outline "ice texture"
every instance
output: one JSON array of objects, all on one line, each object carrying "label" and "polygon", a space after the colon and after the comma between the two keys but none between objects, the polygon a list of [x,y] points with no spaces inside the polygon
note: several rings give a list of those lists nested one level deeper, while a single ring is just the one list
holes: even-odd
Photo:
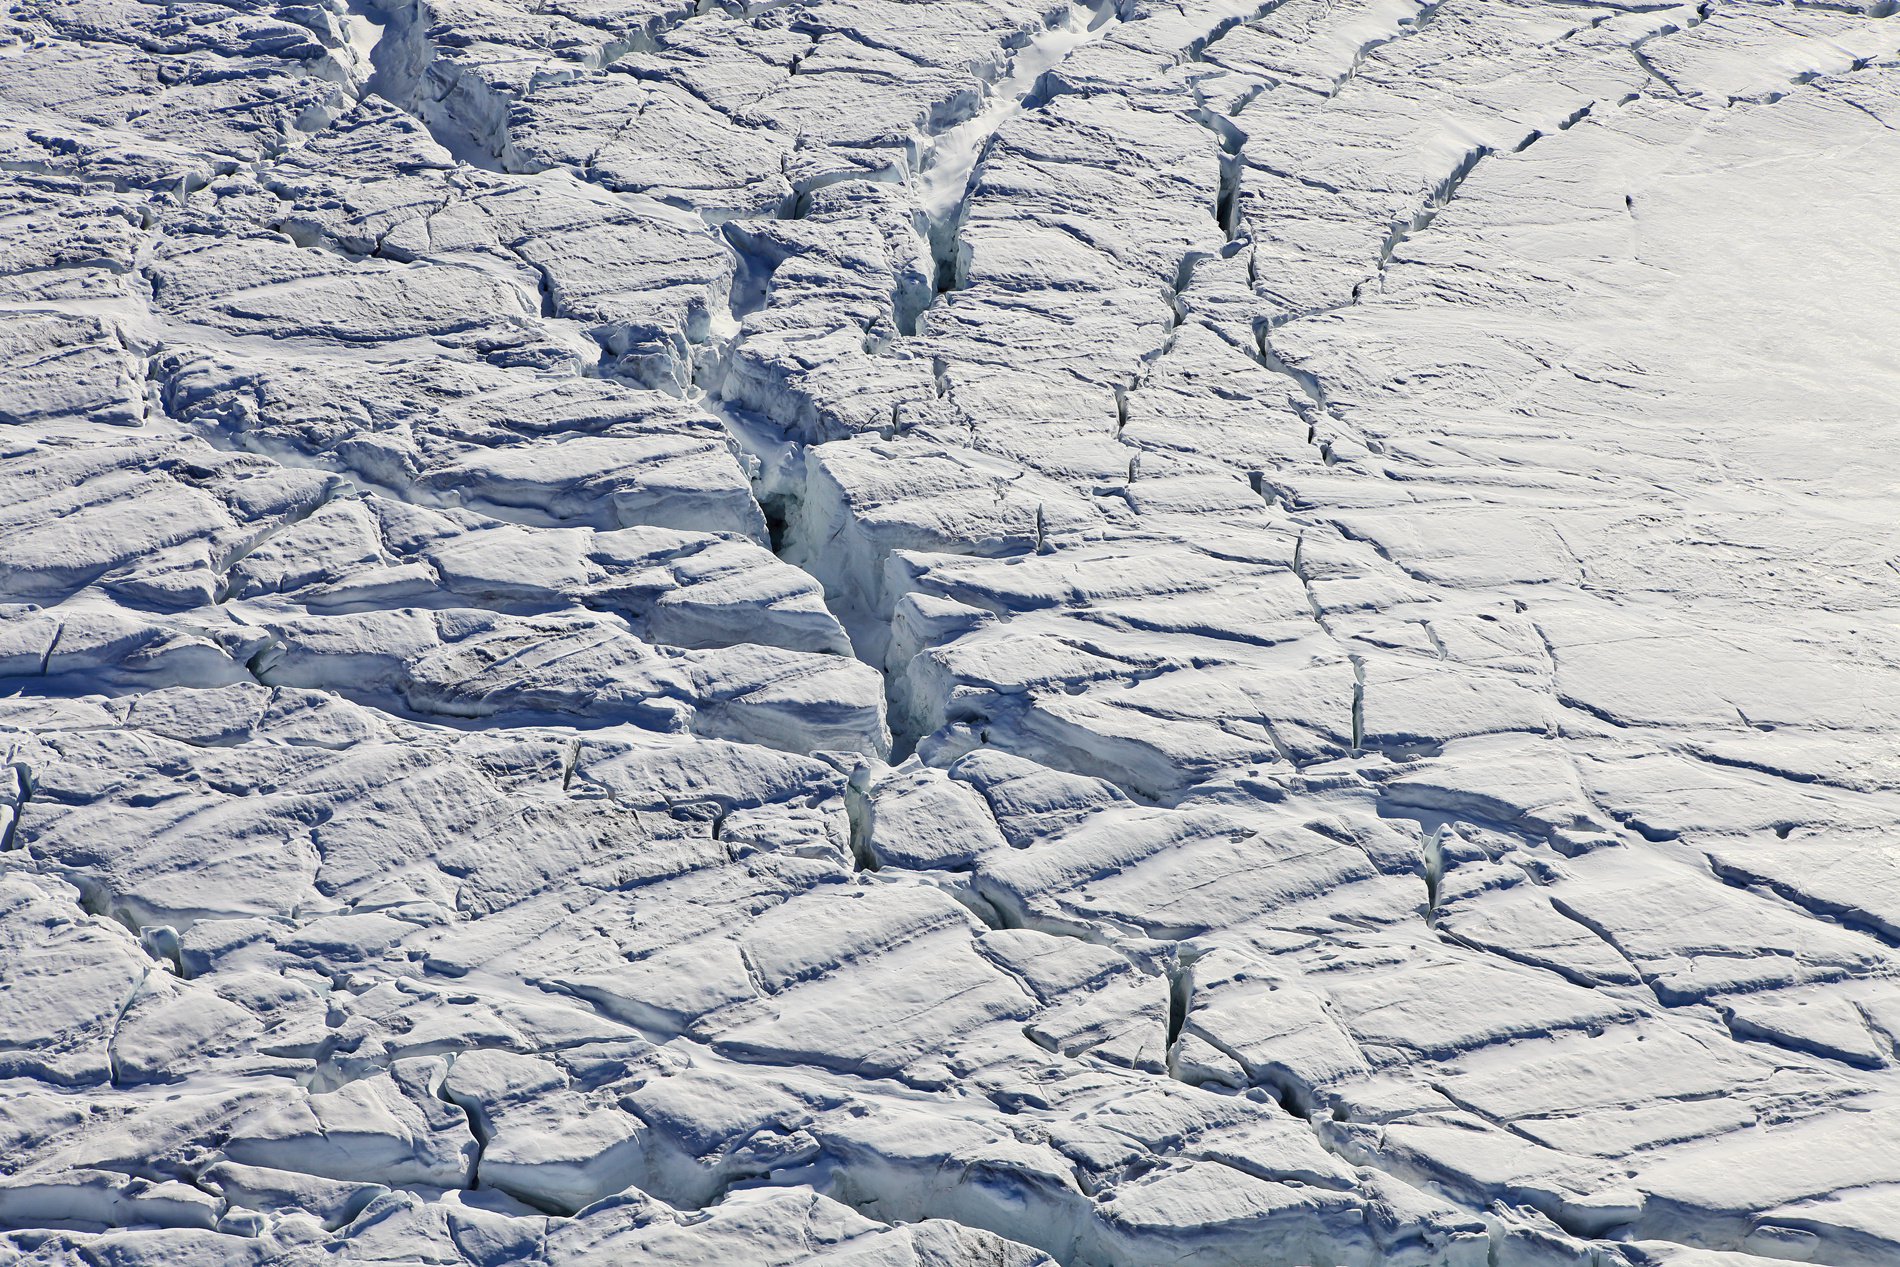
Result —
[{"label": "ice texture", "polygon": [[389,0],[16,0],[0,28],[0,1267],[584,1267],[1737,1267],[1900,1263],[1900,359],[1899,21],[1892,0],[1101,0]]}]

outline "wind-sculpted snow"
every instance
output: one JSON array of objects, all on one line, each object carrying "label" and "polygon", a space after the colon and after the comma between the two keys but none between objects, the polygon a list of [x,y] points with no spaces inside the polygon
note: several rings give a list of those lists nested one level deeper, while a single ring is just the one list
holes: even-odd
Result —
[{"label": "wind-sculpted snow", "polygon": [[0,1267],[696,1264],[834,1267],[1697,1267],[1900,1261],[1900,657],[1896,464],[1900,27],[1891,4],[1501,0],[609,3],[444,0],[306,5],[19,0],[0,42]]}]

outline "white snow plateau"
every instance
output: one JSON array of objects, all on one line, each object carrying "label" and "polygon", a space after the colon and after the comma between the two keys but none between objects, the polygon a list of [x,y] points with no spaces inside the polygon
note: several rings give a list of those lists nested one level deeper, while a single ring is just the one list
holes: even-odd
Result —
[{"label": "white snow plateau", "polygon": [[1900,20],[1894,0],[11,0],[0,28],[0,1267],[1719,1267],[1900,1266]]}]

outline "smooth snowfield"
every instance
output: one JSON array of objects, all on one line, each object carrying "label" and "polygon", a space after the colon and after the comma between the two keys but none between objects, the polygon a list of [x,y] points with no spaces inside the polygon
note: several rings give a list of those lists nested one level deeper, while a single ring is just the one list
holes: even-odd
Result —
[{"label": "smooth snowfield", "polygon": [[1882,3],[1302,0],[1103,4],[414,0],[386,5],[21,0],[0,30],[0,1267],[316,1267],[317,1263],[892,1267],[1885,1267],[1900,1260],[1900,352],[1900,18]]}]

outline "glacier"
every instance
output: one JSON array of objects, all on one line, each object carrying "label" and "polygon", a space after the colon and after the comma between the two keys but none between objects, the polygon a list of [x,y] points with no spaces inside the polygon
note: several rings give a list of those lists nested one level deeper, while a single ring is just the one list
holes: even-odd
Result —
[{"label": "glacier", "polygon": [[584,1267],[1745,1267],[1900,1263],[1900,252],[1900,17],[1892,0],[585,0],[14,0],[0,29],[0,1267]]}]

